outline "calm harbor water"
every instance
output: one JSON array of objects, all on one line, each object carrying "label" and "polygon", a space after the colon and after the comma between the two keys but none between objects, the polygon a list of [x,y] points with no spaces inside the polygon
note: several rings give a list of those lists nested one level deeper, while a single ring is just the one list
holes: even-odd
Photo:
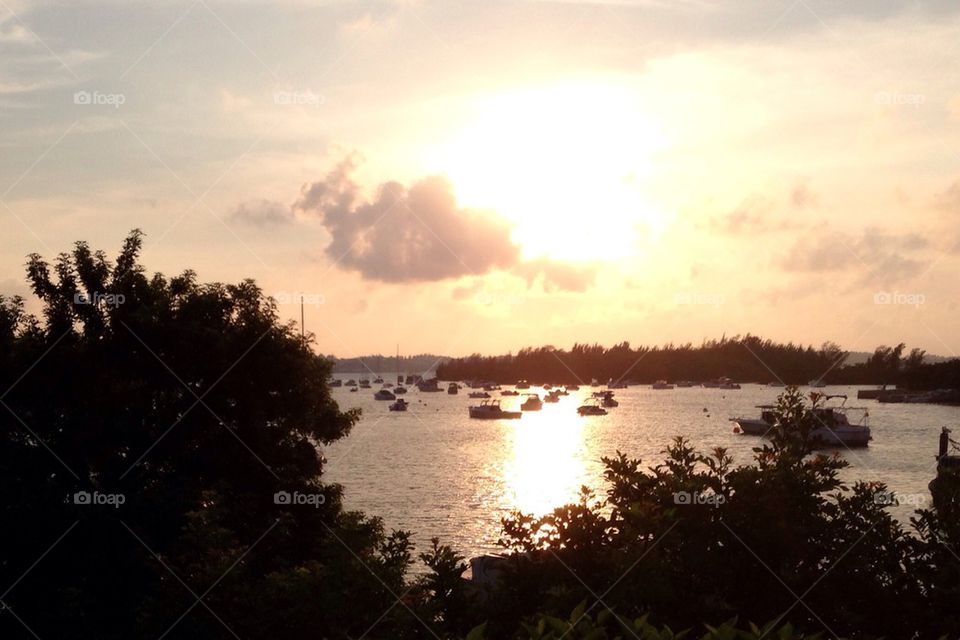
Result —
[{"label": "calm harbor water", "polygon": [[[676,434],[686,436],[704,453],[719,445],[728,448],[737,464],[749,463],[758,438],[733,433],[728,417],[759,414],[754,405],[774,402],[781,389],[745,384],[741,390],[690,388],[657,391],[642,385],[614,391],[621,405],[602,417],[579,417],[575,410],[592,391],[586,386],[538,412],[525,413],[519,421],[484,421],[468,419],[467,407],[480,401],[467,398],[468,388],[457,394],[419,392],[413,387],[406,396],[411,408],[405,413],[388,411],[389,402],[373,400],[374,388],[352,393],[345,387],[332,390],[342,408],[360,407],[364,415],[349,436],[326,449],[325,481],[343,484],[346,507],[382,517],[387,527],[411,530],[418,549],[425,549],[434,535],[467,557],[499,550],[500,519],[517,509],[540,515],[577,498],[581,485],[604,493],[601,456],[613,456],[618,449],[653,466],[663,459],[661,452]],[[896,517],[905,523],[919,502],[929,502],[927,484],[934,475],[938,435],[942,426],[960,427],[960,408],[917,404],[886,404],[856,400],[856,387],[828,387],[821,392],[849,394],[848,405],[868,407],[873,438],[869,448],[841,453],[852,464],[844,473],[844,480],[880,480],[911,503],[892,507]],[[523,396],[501,398],[505,409],[518,408]],[[360,376],[338,375],[343,380]],[[539,387],[529,391],[544,394]]]}]

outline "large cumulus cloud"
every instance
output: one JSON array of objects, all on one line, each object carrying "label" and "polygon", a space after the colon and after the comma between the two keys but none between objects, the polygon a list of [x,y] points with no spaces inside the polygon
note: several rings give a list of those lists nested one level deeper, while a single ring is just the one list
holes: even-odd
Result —
[{"label": "large cumulus cloud", "polygon": [[351,176],[356,164],[348,158],[321,180],[304,186],[294,208],[304,214],[318,216],[333,239],[324,251],[340,267],[356,270],[366,279],[388,282],[434,281],[470,275],[480,275],[497,268],[510,269],[519,262],[520,249],[510,238],[511,229],[505,220],[494,214],[459,207],[449,182],[439,177],[424,178],[407,187],[397,182],[383,183],[372,199],[366,198]]}]

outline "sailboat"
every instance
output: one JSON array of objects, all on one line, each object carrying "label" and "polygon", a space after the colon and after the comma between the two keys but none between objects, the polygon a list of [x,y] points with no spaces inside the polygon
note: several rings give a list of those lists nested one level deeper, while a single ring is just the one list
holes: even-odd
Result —
[{"label": "sailboat", "polygon": [[407,389],[402,385],[403,377],[400,373],[400,366],[399,345],[397,345],[396,358],[397,372],[397,376],[398,384],[393,390],[393,394],[407,394]]}]

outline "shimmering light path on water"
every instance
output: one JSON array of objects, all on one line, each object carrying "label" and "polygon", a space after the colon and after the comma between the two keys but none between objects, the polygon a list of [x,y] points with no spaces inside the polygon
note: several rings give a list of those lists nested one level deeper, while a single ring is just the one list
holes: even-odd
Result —
[{"label": "shimmering light path on water", "polygon": [[[434,535],[468,557],[497,549],[501,518],[517,509],[540,515],[577,498],[582,484],[604,493],[601,456],[613,456],[618,449],[653,466],[663,459],[661,452],[675,435],[684,435],[705,453],[718,446],[727,447],[737,463],[749,463],[758,438],[733,434],[729,417],[758,415],[754,405],[773,402],[781,389],[745,384],[740,391],[697,388],[658,390],[640,386],[614,391],[621,405],[603,417],[579,417],[575,409],[592,390],[586,387],[515,421],[484,421],[468,419],[467,407],[480,401],[467,398],[467,388],[454,397],[445,393],[419,393],[414,387],[406,396],[411,408],[405,413],[388,412],[389,402],[373,400],[374,389],[350,393],[345,387],[333,391],[342,408],[361,407],[364,416],[348,437],[325,450],[328,463],[324,480],[344,485],[346,506],[383,517],[387,527],[412,530],[417,547],[423,550]],[[844,472],[844,480],[880,480],[915,502],[929,500],[927,484],[934,475],[938,433],[943,425],[960,430],[960,408],[930,405],[883,404],[856,400],[856,388],[828,387],[824,392],[849,394],[848,405],[869,407],[874,440],[868,449],[842,453],[852,466]],[[915,506],[904,503],[892,511],[905,523]],[[502,398],[504,408],[518,408],[523,396]]]}]

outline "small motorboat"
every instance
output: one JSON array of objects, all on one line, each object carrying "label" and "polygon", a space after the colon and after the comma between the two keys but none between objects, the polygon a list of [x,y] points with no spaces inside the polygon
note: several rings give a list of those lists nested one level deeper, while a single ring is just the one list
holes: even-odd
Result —
[{"label": "small motorboat", "polygon": [[519,411],[506,411],[501,408],[498,400],[484,400],[479,406],[469,406],[469,417],[473,419],[519,419],[523,414]]},{"label": "small motorboat", "polygon": [[469,398],[474,399],[482,399],[491,398],[490,394],[484,391],[477,391],[475,392],[470,392],[468,395]]},{"label": "small motorboat", "polygon": [[652,389],[657,390],[672,390],[676,387],[670,384],[665,380],[658,380],[652,385]]},{"label": "small motorboat", "polygon": [[374,399],[380,401],[385,401],[396,400],[396,395],[388,389],[384,388],[377,391],[374,395]]},{"label": "small motorboat", "polygon": [[528,381],[524,380],[520,380],[516,383],[515,388],[519,390],[528,389],[530,388],[530,385]]},{"label": "small motorboat", "polygon": [[552,389],[552,385],[549,383],[545,383],[547,384],[542,385],[542,387],[545,391],[550,390]]},{"label": "small motorboat", "polygon": [[343,382],[339,379],[330,379],[329,383],[331,387],[341,387]]},{"label": "small motorboat", "polygon": [[538,411],[542,409],[543,403],[538,394],[527,394],[526,398],[520,407],[522,411]]},{"label": "small motorboat", "polygon": [[378,376],[374,378],[373,383],[376,384],[383,384],[384,380],[381,376],[378,375]]},{"label": "small motorboat", "polygon": [[601,416],[609,414],[604,408],[600,406],[598,400],[594,399],[593,400],[589,400],[584,404],[577,408],[577,413],[581,416]]},{"label": "small motorboat", "polygon": [[612,408],[620,406],[618,402],[614,397],[613,391],[607,391],[602,393],[598,396],[600,403],[603,407]]},{"label": "small motorboat", "polygon": [[440,390],[437,379],[435,377],[430,379],[421,379],[416,385],[420,392],[439,392]]},{"label": "small motorboat", "polygon": [[402,397],[389,405],[389,411],[407,411],[408,404]]},{"label": "small motorboat", "polygon": [[567,385],[564,387],[567,392],[580,390],[579,389],[581,388],[577,385],[573,384],[574,385]]},{"label": "small motorboat", "polygon": [[560,395],[558,391],[554,390],[549,393],[544,397],[543,402],[548,403],[555,403],[559,402]]},{"label": "small motorboat", "polygon": [[358,388],[354,386],[349,389],[350,392],[357,392],[358,390]]},{"label": "small motorboat", "polygon": [[609,389],[624,389],[628,387],[627,383],[620,380],[616,380],[616,381],[612,379],[608,380],[607,387]]},{"label": "small motorboat", "polygon": [[512,390],[505,390],[501,391],[501,396],[518,396],[519,392]]},{"label": "small motorboat", "polygon": [[695,386],[694,382],[690,381],[677,381],[675,385],[678,388],[691,388]]},{"label": "small motorboat", "polygon": [[397,385],[393,390],[393,393],[398,394],[405,394],[408,392],[407,391],[406,387]]},{"label": "small motorboat", "polygon": [[738,390],[742,387],[737,383],[733,382],[730,378],[724,377],[720,377],[717,382],[717,388],[727,390]]},{"label": "small motorboat", "polygon": [[454,382],[448,383],[447,392],[450,395],[457,395],[459,391],[459,385]]},{"label": "small motorboat", "polygon": [[346,381],[345,386],[352,387],[353,387],[357,386],[357,382],[353,379],[350,379]]},{"label": "small motorboat", "polygon": [[371,388],[371,385],[369,380],[365,378],[362,378],[359,382],[359,387],[362,388]]}]

